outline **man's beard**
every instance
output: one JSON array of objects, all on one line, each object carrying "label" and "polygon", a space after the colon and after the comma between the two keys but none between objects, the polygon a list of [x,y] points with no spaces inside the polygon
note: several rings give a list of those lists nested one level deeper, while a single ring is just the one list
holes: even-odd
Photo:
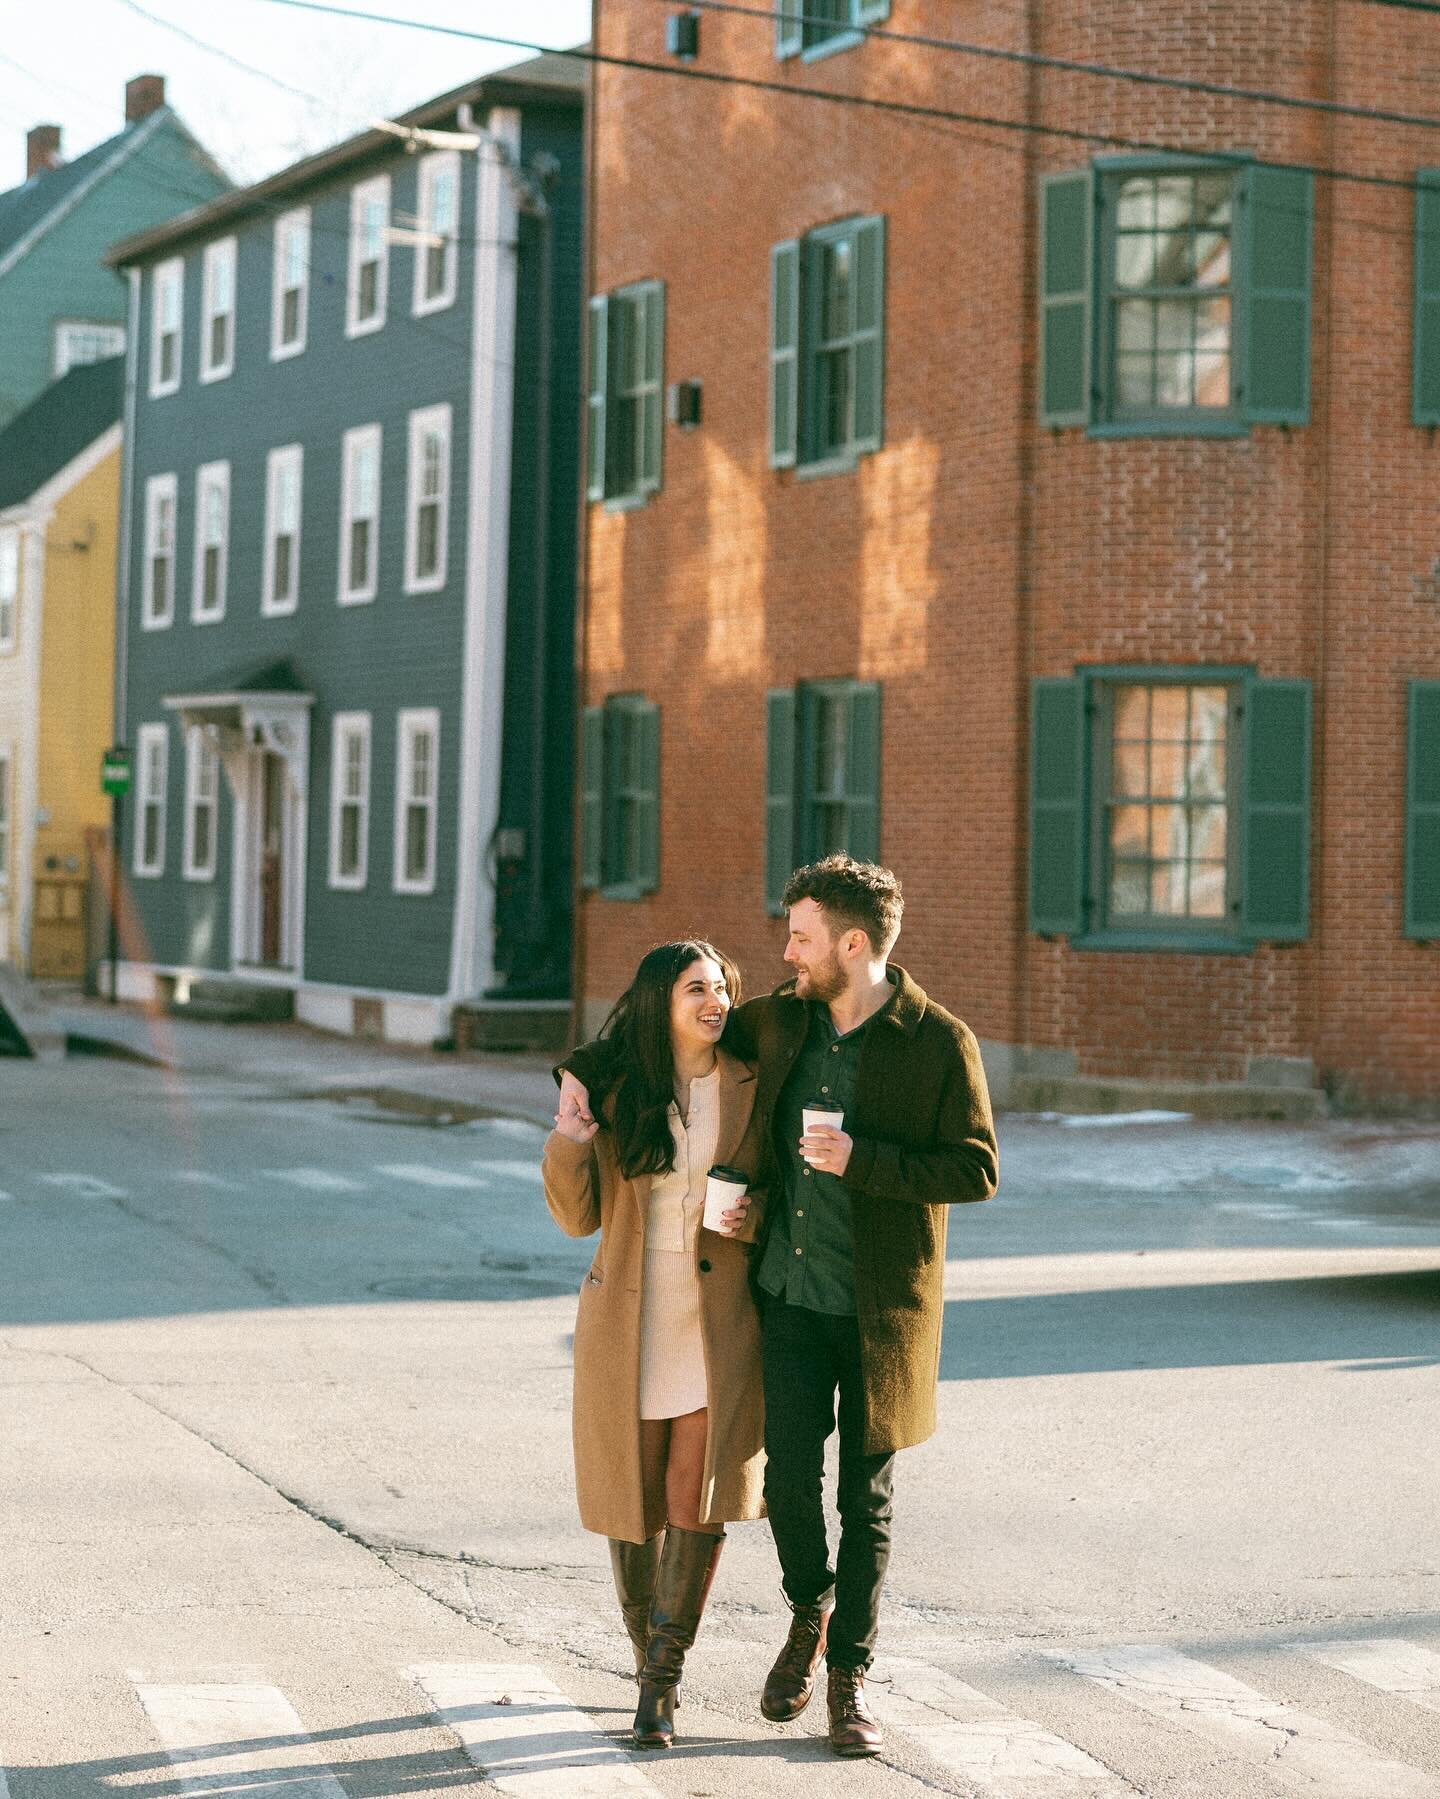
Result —
[{"label": "man's beard", "polygon": [[847,984],[837,956],[833,953],[827,960],[806,971],[806,998],[825,1003],[831,1002],[844,992]]}]

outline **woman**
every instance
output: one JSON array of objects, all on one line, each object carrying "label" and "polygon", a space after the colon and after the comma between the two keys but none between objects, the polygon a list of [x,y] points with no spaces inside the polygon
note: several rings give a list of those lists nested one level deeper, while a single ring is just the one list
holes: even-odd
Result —
[{"label": "woman", "polygon": [[749,1287],[748,1259],[762,1205],[749,1193],[723,1216],[724,1234],[700,1226],[708,1169],[717,1162],[754,1175],[762,1149],[753,1070],[717,1048],[731,1006],[739,1000],[739,973],[712,944],[687,939],[650,950],[601,1031],[613,1051],[605,1094],[592,1096],[594,1117],[563,1109],[542,1158],[546,1201],[559,1226],[575,1238],[601,1231],[599,1249],[582,1286],[574,1342],[574,1440],[581,1524],[607,1537],[622,1614],[633,1644],[640,1691],[633,1738],[643,1746],[669,1747],[684,1655],[694,1639],[724,1539],[724,1523],[762,1515],[763,1429],[758,1321]]}]

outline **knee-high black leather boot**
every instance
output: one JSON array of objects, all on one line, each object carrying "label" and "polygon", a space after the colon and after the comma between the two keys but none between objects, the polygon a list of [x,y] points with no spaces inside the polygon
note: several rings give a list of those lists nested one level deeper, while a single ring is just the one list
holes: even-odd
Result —
[{"label": "knee-high black leather boot", "polygon": [[658,1533],[641,1544],[609,1538],[612,1572],[626,1630],[632,1643],[637,1678],[644,1668],[649,1638],[649,1620],[664,1533]]},{"label": "knee-high black leather boot", "polygon": [[647,1658],[639,1676],[640,1695],[632,1733],[636,1746],[666,1748],[673,1742],[675,1698],[686,1652],[694,1641],[724,1542],[724,1533],[712,1534],[668,1526],[659,1562],[650,1616]]}]

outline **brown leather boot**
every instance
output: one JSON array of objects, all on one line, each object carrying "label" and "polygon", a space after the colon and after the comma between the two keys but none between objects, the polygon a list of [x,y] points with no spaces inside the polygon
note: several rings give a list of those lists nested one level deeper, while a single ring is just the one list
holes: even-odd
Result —
[{"label": "brown leather boot", "polygon": [[673,1742],[676,1695],[686,1653],[695,1638],[724,1542],[724,1535],[693,1531],[668,1525],[657,1571],[650,1615],[646,1661],[639,1675],[639,1701],[632,1729],[633,1740],[638,1747],[669,1748]]},{"label": "brown leather boot", "polygon": [[788,1721],[800,1715],[811,1699],[817,1670],[825,1649],[832,1602],[821,1603],[791,1606],[792,1620],[785,1644],[767,1676],[761,1696],[761,1714],[773,1721]]},{"label": "brown leather boot", "polygon": [[643,1669],[648,1646],[649,1618],[661,1548],[663,1532],[639,1544],[623,1540],[608,1539],[613,1577],[626,1629],[632,1643],[637,1678]]},{"label": "brown leather boot", "polygon": [[877,1754],[882,1746],[882,1732],[867,1703],[863,1689],[864,1671],[831,1667],[828,1672],[829,1742],[836,1755],[852,1758]]}]

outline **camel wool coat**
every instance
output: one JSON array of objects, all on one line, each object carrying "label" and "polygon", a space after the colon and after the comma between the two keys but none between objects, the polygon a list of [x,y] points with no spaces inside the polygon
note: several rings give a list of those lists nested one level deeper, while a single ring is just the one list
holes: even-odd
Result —
[{"label": "camel wool coat", "polygon": [[[642,1477],[640,1403],[640,1310],[650,1176],[628,1179],[620,1172],[612,1133],[603,1126],[588,1145],[552,1132],[544,1148],[542,1167],[546,1205],[566,1235],[579,1238],[600,1232],[600,1243],[580,1290],[574,1345],[573,1431],[576,1485],[582,1526],[610,1538],[642,1543],[665,1525],[664,1507],[647,1512]],[[749,1260],[763,1220],[763,1195],[754,1193],[740,1234],[728,1238],[701,1228],[695,1241],[710,1422],[698,1515],[706,1523],[754,1519],[763,1515],[763,1410],[758,1316],[749,1281]],[[756,1082],[752,1068],[720,1051],[720,1118],[715,1162],[756,1173],[763,1157],[761,1120],[755,1109]]]}]

